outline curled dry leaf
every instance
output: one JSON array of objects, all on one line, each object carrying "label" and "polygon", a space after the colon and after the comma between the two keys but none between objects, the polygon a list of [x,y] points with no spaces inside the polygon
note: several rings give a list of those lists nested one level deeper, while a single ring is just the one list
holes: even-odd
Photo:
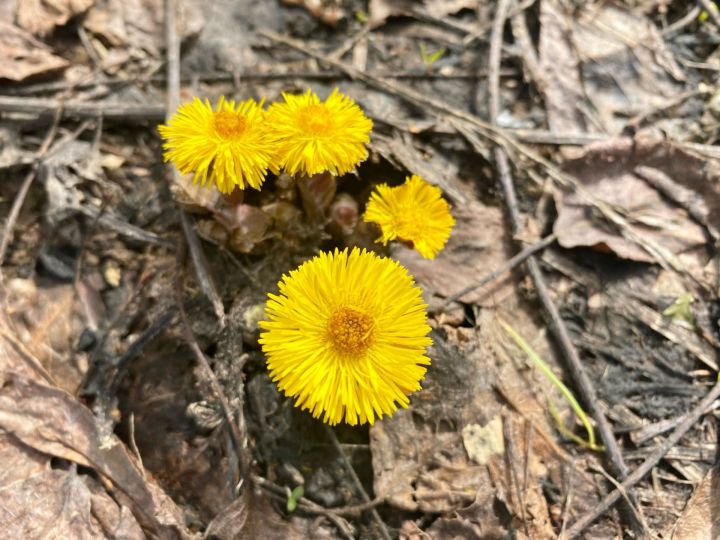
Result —
[{"label": "curled dry leaf", "polygon": [[342,8],[340,0],[282,0],[282,3],[289,6],[297,6],[304,7],[312,16],[326,24],[331,25],[335,25],[346,16]]},{"label": "curled dry leaf", "polygon": [[71,18],[83,13],[92,5],[94,0],[23,0],[18,2],[16,17],[17,24],[32,34],[43,37],[51,33],[56,27],[64,25]]},{"label": "curled dry leaf", "polygon": [[[410,272],[427,292],[447,297],[472,284],[494,269],[500,266],[512,256],[512,249],[506,235],[506,229],[502,212],[499,208],[485,206],[480,203],[471,203],[464,205],[458,205],[452,211],[456,223],[447,244],[433,260],[425,259],[412,249],[393,243],[392,253]],[[506,274],[478,289],[463,296],[460,300],[467,303],[477,303],[484,306],[492,306],[506,298],[513,290],[512,277]]]},{"label": "curled dry leaf", "polygon": [[683,513],[674,526],[669,537],[673,540],[700,540],[720,538],[720,468],[716,465],[709,470],[703,480],[696,488]]},{"label": "curled dry leaf", "polygon": [[109,442],[101,437],[92,413],[65,391],[5,372],[3,376],[5,380],[0,392],[0,429],[30,448],[51,456],[56,456],[92,469],[114,485],[116,500],[130,508],[135,518],[148,533],[161,537],[178,538],[188,538],[179,509],[158,487],[146,480],[121,443],[113,437]]},{"label": "curled dry leaf", "polygon": [[684,74],[675,61],[654,23],[642,15],[613,3],[586,4],[581,7],[566,8],[564,3],[557,0],[546,0],[541,3],[541,29],[539,49],[542,78],[538,85],[544,97],[551,129],[558,132],[601,132],[620,133],[628,118],[668,103],[683,90]]},{"label": "curled dry leaf", "polygon": [[[704,201],[706,222],[717,231],[720,202],[720,165],[708,160],[698,158],[676,147],[655,130],[639,132],[635,137],[621,137],[588,146],[580,156],[565,163],[564,169],[581,181],[583,187],[596,198],[610,204],[624,212],[632,227],[645,238],[650,238],[679,258],[694,275],[700,275],[707,261],[705,249],[707,241],[706,230],[688,212],[662,194],[641,175],[648,177],[648,171],[657,171],[670,183],[699,194]],[[620,257],[632,260],[653,262],[652,257],[634,242],[626,239],[594,213],[593,207],[581,194],[558,191],[554,194],[559,216],[553,228],[562,247],[587,246],[602,250],[610,250]]]},{"label": "curled dry leaf", "polygon": [[70,65],[66,60],[53,54],[47,46],[35,39],[32,35],[9,23],[0,21],[0,79],[8,79],[14,81],[22,81],[32,76],[43,75],[63,70]]},{"label": "curled dry leaf", "polygon": [[[423,382],[423,390],[412,396],[410,407],[371,427],[370,432],[375,494],[386,498],[389,504],[403,510],[439,513],[459,511],[473,503],[475,514],[469,519],[482,530],[503,529],[502,521],[492,508],[501,485],[504,493],[513,494],[513,485],[505,485],[510,475],[506,469],[507,445],[503,445],[503,424],[499,416],[505,404],[496,388],[502,382],[504,395],[511,395],[517,412],[508,416],[508,431],[512,431],[516,449],[530,443],[527,490],[541,492],[541,482],[560,474],[560,463],[551,446],[540,435],[524,441],[523,417],[531,416],[536,429],[548,430],[541,393],[549,391],[547,380],[528,380],[529,374],[521,357],[505,352],[502,331],[493,313],[484,309],[474,332],[457,331],[453,344],[443,338],[441,329],[433,336],[432,363]],[[546,358],[550,358],[550,348],[541,331],[514,302],[507,302],[501,310],[511,312],[517,327]],[[484,455],[486,462],[480,465],[468,455],[467,448],[469,425],[492,425],[493,441],[492,450]],[[548,509],[537,506],[536,523],[547,523]],[[525,469],[521,458],[511,455],[520,471]],[[546,530],[536,532],[536,538],[549,538]],[[514,507],[511,512],[521,515],[520,507]],[[524,400],[533,403],[532,407],[526,404],[518,405]]]},{"label": "curled dry leaf", "polygon": [[[142,57],[147,55],[158,58],[164,45],[164,4],[162,0],[97,0],[83,21],[84,28],[92,34],[101,38],[112,47],[130,50],[135,57]],[[182,0],[178,5],[179,26],[178,31],[180,38],[186,38],[199,34],[204,25],[204,14],[207,7],[199,0]],[[103,47],[100,52],[106,53]]]},{"label": "curled dry leaf", "polygon": [[[69,538],[81,540],[94,540],[100,538],[114,538],[141,539],[146,537],[131,515],[123,514],[108,495],[103,493],[103,496],[93,495],[86,484],[74,471],[48,470],[7,486],[0,488],[0,526],[6,538]],[[102,522],[95,516],[94,512],[99,506],[105,511]],[[118,519],[113,519],[109,505],[115,505],[115,513]]]}]

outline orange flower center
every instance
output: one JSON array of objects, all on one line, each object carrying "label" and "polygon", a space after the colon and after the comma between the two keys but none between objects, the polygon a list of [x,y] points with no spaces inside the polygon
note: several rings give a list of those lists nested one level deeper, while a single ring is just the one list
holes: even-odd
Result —
[{"label": "orange flower center", "polygon": [[365,352],[373,344],[375,324],[373,318],[369,315],[353,308],[347,307],[341,307],[333,313],[328,322],[328,336],[331,343],[338,351],[349,354],[359,355]]},{"label": "orange flower center", "polygon": [[240,136],[245,132],[247,125],[245,117],[237,112],[225,110],[214,113],[213,126],[217,134],[224,139],[229,139]]},{"label": "orange flower center", "polygon": [[331,134],[333,126],[333,118],[327,107],[322,104],[315,104],[304,107],[298,114],[298,124],[301,130],[307,134],[315,136],[321,136]]}]

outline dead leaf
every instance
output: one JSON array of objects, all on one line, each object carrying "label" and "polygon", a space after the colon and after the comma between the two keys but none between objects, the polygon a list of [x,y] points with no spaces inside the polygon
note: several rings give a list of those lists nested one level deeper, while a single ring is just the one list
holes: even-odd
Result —
[{"label": "dead leaf", "polygon": [[429,14],[437,18],[441,18],[455,14],[465,9],[474,11],[478,7],[479,3],[477,0],[425,0],[425,11]]},{"label": "dead leaf", "polygon": [[[709,207],[716,208],[720,205],[720,194],[717,187],[720,175],[718,166],[684,152],[663,138],[658,132],[647,130],[639,133],[634,138],[621,137],[588,146],[578,158],[566,162],[564,170],[580,180],[584,188],[597,199],[607,202],[626,213],[633,228],[644,237],[651,239],[672,253],[696,276],[701,275],[708,259],[705,250],[707,238],[703,227],[690,217],[686,211],[669,201],[637,174],[638,166],[659,170],[679,185],[701,189],[708,202]],[[559,215],[553,228],[562,247],[587,246],[602,250],[610,250],[620,257],[638,261],[653,262],[653,258],[638,245],[624,238],[594,213],[592,205],[586,202],[580,194],[557,191],[555,197]],[[716,224],[718,218],[716,214],[711,218]]]},{"label": "dead leaf", "polygon": [[[401,262],[428,293],[441,295],[447,297],[472,284],[486,274],[501,265],[512,256],[512,249],[506,237],[506,228],[503,215],[500,209],[473,202],[468,204],[456,206],[452,211],[456,221],[448,243],[434,260],[423,259],[416,251],[398,244],[392,244],[392,256]],[[462,302],[491,306],[501,302],[513,291],[512,276],[504,275],[481,288],[466,294],[461,298]]]},{"label": "dead leaf", "polygon": [[697,540],[716,539],[720,538],[720,480],[720,469],[715,465],[708,472],[702,481],[696,488],[683,513],[672,528],[670,540]]},{"label": "dead leaf", "polygon": [[544,0],[541,5],[540,61],[544,80],[540,85],[548,112],[548,121],[552,130],[559,132],[600,132],[619,133],[631,117],[667,103],[683,90],[684,75],[653,22],[644,16],[613,3],[588,4],[572,8],[572,14],[557,0]]},{"label": "dead leaf", "polygon": [[0,79],[7,79],[15,81],[22,81],[29,77],[53,73],[65,69],[69,64],[66,60],[53,54],[47,46],[36,39],[30,34],[13,25],[6,22],[0,22]]},{"label": "dead leaf", "polygon": [[370,27],[377,27],[383,24],[389,17],[406,16],[410,14],[417,3],[415,0],[370,0],[368,8],[369,14],[369,23]]},{"label": "dead leaf", "polygon": [[92,413],[67,393],[59,389],[43,385],[28,379],[4,373],[5,382],[0,391],[0,428],[26,445],[45,454],[56,456],[93,469],[115,486],[117,500],[131,508],[135,517],[145,530],[162,537],[177,538],[189,538],[184,526],[181,513],[172,501],[157,486],[146,480],[130,458],[123,445],[113,436],[106,440],[101,437]]},{"label": "dead leaf", "polygon": [[[423,390],[413,395],[410,407],[371,427],[370,435],[376,495],[386,497],[390,505],[409,511],[440,512],[456,511],[474,502],[478,504],[477,519],[489,526],[500,522],[491,509],[497,490],[487,465],[479,465],[469,457],[463,439],[472,424],[487,425],[502,412],[503,406],[494,387],[497,381],[514,382],[530,400],[536,392],[547,391],[548,382],[540,380],[532,385],[521,373],[527,373],[524,362],[518,362],[505,353],[500,341],[502,331],[490,310],[484,310],[482,320],[478,321],[477,332],[460,329],[452,344],[442,337],[442,331],[433,336],[435,345],[431,351],[432,364],[423,383]],[[557,464],[556,456],[544,440],[537,436],[532,438],[532,461],[528,468],[530,478],[546,476],[549,468],[541,463]],[[551,356],[546,340],[541,346],[536,341],[539,330],[516,306],[513,317],[547,357]],[[504,468],[504,453],[493,452],[487,460]],[[504,309],[513,309],[511,301]],[[543,418],[537,425],[545,425]],[[497,419],[491,425],[497,427]]]},{"label": "dead leaf", "polygon": [[505,450],[504,445],[502,427],[502,417],[497,415],[485,425],[481,426],[477,424],[469,424],[464,427],[462,431],[463,443],[470,459],[480,465],[484,465],[488,463],[493,455],[502,454]]},{"label": "dead leaf", "polygon": [[6,284],[8,313],[12,321],[13,332],[18,340],[26,349],[44,368],[57,385],[69,392],[75,392],[81,383],[84,375],[84,366],[75,350],[77,338],[86,326],[76,297],[74,285],[70,284],[38,288],[34,280],[16,278]]},{"label": "dead leaf", "polygon": [[76,473],[59,470],[50,470],[12,484],[0,489],[0,499],[3,503],[0,507],[0,527],[7,538],[72,538],[77,540],[104,538],[114,538],[104,534],[102,528],[92,513],[91,493]]},{"label": "dead leaf", "polygon": [[[164,44],[164,4],[162,0],[97,0],[83,20],[83,27],[93,35],[101,38],[112,47],[132,50],[132,55],[138,57],[150,56],[154,58],[159,57]],[[204,17],[207,7],[201,0],[183,0],[178,3],[178,35],[183,39],[199,34],[204,25]]]},{"label": "dead leaf", "polygon": [[0,470],[0,489],[48,470],[50,463],[50,457],[42,453],[38,452],[27,446],[22,444],[11,436],[4,434],[0,434],[0,462],[3,466]]},{"label": "dead leaf", "polygon": [[42,37],[51,33],[56,27],[64,25],[71,18],[83,13],[92,5],[94,0],[22,0],[18,2],[16,17],[16,21],[19,26],[34,35]]},{"label": "dead leaf", "polygon": [[304,7],[312,16],[326,24],[333,26],[346,17],[346,15],[342,8],[342,3],[338,0],[282,0],[283,5]]},{"label": "dead leaf", "polygon": [[241,540],[245,539],[282,540],[303,540],[307,538],[321,538],[317,531],[313,531],[311,521],[294,516],[288,519],[281,517],[271,505],[266,495],[262,492],[256,493],[245,489],[245,495],[237,499],[218,514],[208,526],[205,533],[205,538],[211,538],[219,540]]}]

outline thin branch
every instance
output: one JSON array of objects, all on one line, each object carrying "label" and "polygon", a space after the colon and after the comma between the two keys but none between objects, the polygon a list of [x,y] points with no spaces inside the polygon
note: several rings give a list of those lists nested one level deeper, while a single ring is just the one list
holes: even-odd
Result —
[{"label": "thin branch", "polygon": [[[0,268],[1,268],[4,261],[7,249],[13,238],[13,232],[21,211],[23,205],[32,184],[36,177],[41,162],[47,153],[56,135],[60,120],[62,116],[62,109],[58,109],[55,113],[54,120],[34,158],[33,166],[26,176],[15,198],[4,227],[2,239],[0,242]],[[2,280],[2,273],[0,269],[0,281]]]},{"label": "thin branch", "polygon": [[[166,119],[170,118],[179,105],[180,85],[180,42],[177,31],[177,0],[165,0],[167,64],[167,72]],[[180,218],[183,231],[189,249],[195,272],[202,290],[212,303],[215,314],[219,321],[221,328],[225,327],[226,321],[224,307],[222,301],[212,278],[204,252],[190,219],[182,209],[180,209]],[[176,184],[179,180],[179,174],[176,168],[172,167],[172,181]]]},{"label": "thin branch", "polygon": [[535,243],[527,246],[499,267],[484,276],[474,283],[455,293],[446,298],[446,299],[440,307],[440,309],[445,309],[448,305],[469,293],[481,287],[503,275],[522,263],[529,257],[549,246],[556,241],[557,237],[554,233],[547,236]]},{"label": "thin branch", "polygon": [[[620,484],[623,490],[627,491],[645,477],[694,425],[713,403],[716,399],[720,398],[720,383],[717,383],[706,396],[684,419],[658,448]],[[589,512],[577,520],[567,531],[567,538],[573,538],[580,536],[583,531],[622,497],[621,491],[617,489],[608,495]]]},{"label": "thin branch", "polygon": [[[545,313],[548,325],[558,344],[568,370],[586,406],[597,423],[598,431],[606,448],[611,470],[616,477],[623,479],[627,476],[628,470],[614,436],[612,428],[599,404],[599,400],[589,377],[570,338],[567,328],[557,308],[551,298],[537,259],[531,255],[527,260],[526,266],[534,284]],[[503,29],[511,0],[499,0],[496,10],[496,15],[491,37],[489,59],[489,70],[490,120],[493,125],[500,114],[499,76]],[[522,228],[522,218],[519,210],[514,183],[507,154],[500,145],[493,150],[500,182],[512,230],[512,235],[516,236]],[[636,518],[632,524],[638,530],[643,530],[642,525]]]},{"label": "thin branch", "polygon": [[[324,426],[327,434],[340,457],[362,499],[365,504],[369,504],[371,500],[364,488],[352,465],[347,457],[334,432],[330,427]],[[370,508],[371,514],[382,536],[386,540],[391,540],[391,537],[385,524],[374,506]]]}]

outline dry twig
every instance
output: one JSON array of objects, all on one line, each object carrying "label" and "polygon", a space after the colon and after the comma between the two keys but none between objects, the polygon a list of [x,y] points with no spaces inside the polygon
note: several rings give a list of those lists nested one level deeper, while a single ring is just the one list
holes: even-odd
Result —
[{"label": "dry twig", "polygon": [[[626,491],[643,479],[695,424],[708,409],[716,399],[720,398],[720,383],[717,383],[706,396],[683,420],[665,440],[643,463],[630,473],[620,486]],[[608,495],[588,513],[577,520],[567,531],[567,538],[573,538],[580,536],[585,529],[622,497],[620,490],[616,489]]]},{"label": "dry twig", "polygon": [[[572,342],[565,324],[551,297],[537,259],[532,255],[527,258],[526,266],[532,279],[548,320],[548,325],[557,342],[573,381],[591,414],[597,423],[598,431],[605,446],[613,474],[622,480],[627,476],[628,470],[614,436],[612,428],[599,404],[596,392]],[[491,37],[489,60],[489,70],[490,120],[494,125],[500,112],[499,73],[503,29],[509,7],[510,0],[499,0]],[[522,219],[519,209],[508,157],[504,148],[497,146],[493,151],[513,236],[517,235],[522,227]],[[641,521],[634,519],[633,525],[638,531],[643,529]]]}]

